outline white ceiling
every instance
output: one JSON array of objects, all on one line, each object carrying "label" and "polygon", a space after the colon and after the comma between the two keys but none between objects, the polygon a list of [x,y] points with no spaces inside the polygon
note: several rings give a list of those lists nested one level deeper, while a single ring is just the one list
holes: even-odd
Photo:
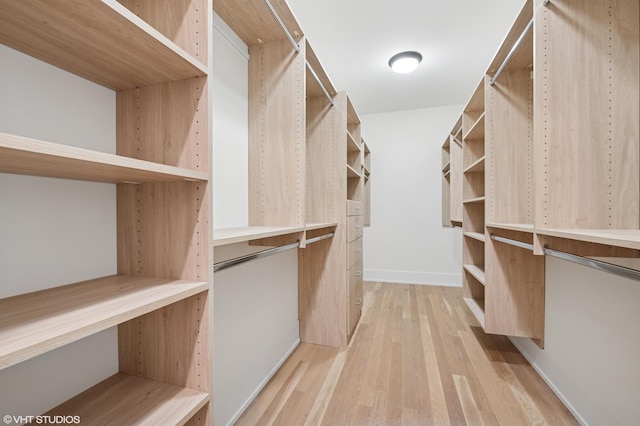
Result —
[{"label": "white ceiling", "polygon": [[[365,114],[466,103],[524,4],[525,0],[403,0],[388,1],[376,0],[287,0],[315,52],[338,90],[347,90],[360,115]],[[394,74],[387,65],[391,56],[404,50],[416,50],[424,56],[419,69],[411,74]]]}]

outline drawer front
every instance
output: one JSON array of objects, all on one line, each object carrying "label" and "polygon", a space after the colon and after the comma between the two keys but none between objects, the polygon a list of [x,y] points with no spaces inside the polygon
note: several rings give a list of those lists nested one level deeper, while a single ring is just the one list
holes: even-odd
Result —
[{"label": "drawer front", "polygon": [[363,236],[363,227],[362,216],[350,216],[348,218],[347,241],[349,243]]},{"label": "drawer front", "polygon": [[347,216],[353,216],[362,215],[363,210],[362,207],[362,203],[357,201],[347,200]]},{"label": "drawer front", "polygon": [[352,269],[357,262],[362,261],[363,251],[363,238],[359,238],[354,241],[348,243],[347,258],[347,268]]}]

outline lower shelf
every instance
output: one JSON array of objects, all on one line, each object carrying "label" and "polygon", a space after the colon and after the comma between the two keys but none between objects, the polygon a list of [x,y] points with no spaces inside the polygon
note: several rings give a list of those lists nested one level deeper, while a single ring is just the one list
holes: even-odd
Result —
[{"label": "lower shelf", "polygon": [[484,266],[480,266],[468,264],[464,264],[466,265],[463,265],[464,269],[468,272],[474,277],[483,285],[485,285],[485,275]]},{"label": "lower shelf", "polygon": [[110,424],[117,425],[134,424],[138,425],[183,424],[201,409],[211,399],[207,393],[119,373],[110,377],[46,413],[45,416],[79,416],[81,424]]},{"label": "lower shelf", "polygon": [[471,298],[464,298],[464,300],[473,314],[480,324],[484,330],[485,324],[484,302],[485,301]]}]

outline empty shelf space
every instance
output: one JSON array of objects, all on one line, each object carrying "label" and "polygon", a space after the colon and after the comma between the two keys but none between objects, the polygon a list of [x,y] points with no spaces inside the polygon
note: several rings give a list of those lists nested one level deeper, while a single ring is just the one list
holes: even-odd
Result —
[{"label": "empty shelf space", "polygon": [[640,229],[547,229],[536,229],[535,232],[540,235],[564,238],[574,240],[609,245],[613,246],[640,250]]},{"label": "empty shelf space", "polygon": [[307,76],[306,97],[319,97],[326,96],[320,85],[313,76],[308,68],[311,68],[318,78],[330,96],[335,96],[337,92],[321,63],[307,40],[306,43],[306,57],[308,65],[307,70]]},{"label": "empty shelf space", "polygon": [[485,273],[483,267],[478,266],[474,265],[466,264],[462,267],[479,281],[482,285],[485,285]]},{"label": "empty shelf space", "polygon": [[471,298],[464,298],[464,300],[471,311],[484,330],[485,322],[484,301]]},{"label": "empty shelf space", "polygon": [[2,133],[0,133],[0,172],[38,176],[112,183],[130,183],[176,181],[188,180],[205,181],[209,178],[207,173],[200,172],[137,159],[89,150]]},{"label": "empty shelf space", "polygon": [[485,234],[477,232],[464,232],[463,235],[467,237],[472,238],[479,241],[484,242],[485,242]]},{"label": "empty shelf space", "polygon": [[463,203],[464,204],[477,203],[484,203],[485,199],[485,196],[480,196],[482,197],[478,197],[464,200]]},{"label": "empty shelf space", "polygon": [[52,1],[44,0],[0,1],[0,42],[22,52],[87,79],[115,90],[127,89],[206,75],[208,68],[115,0],[90,1],[82,0]]},{"label": "empty shelf space", "polygon": [[347,151],[352,152],[360,152],[361,150],[359,145],[355,140],[351,134],[351,133],[347,131]]},{"label": "empty shelf space", "polygon": [[533,224],[515,224],[495,223],[487,224],[487,227],[499,229],[509,230],[521,232],[532,233],[534,232],[534,228]]},{"label": "empty shelf space", "polygon": [[485,169],[485,155],[477,160],[465,169],[464,172],[465,173],[477,172],[486,170]]},{"label": "empty shelf space", "polygon": [[463,138],[465,141],[470,140],[479,140],[484,139],[485,123],[485,113],[483,112],[467,133]]},{"label": "empty shelf space", "polygon": [[246,227],[225,228],[213,229],[213,246],[215,247],[266,238],[303,232],[306,228],[303,226],[280,227],[260,226],[248,226]]},{"label": "empty shelf space", "polygon": [[347,169],[347,177],[350,178],[360,178],[362,177],[354,168],[349,165],[346,165]]},{"label": "empty shelf space", "polygon": [[20,362],[147,313],[207,290],[209,283],[135,276],[115,275],[7,298],[0,300],[0,339],[3,343],[0,349],[0,369]]},{"label": "empty shelf space", "polygon": [[149,425],[172,424],[184,424],[204,406],[211,399],[207,393],[125,374],[117,373],[46,413],[49,416],[79,416],[83,424],[141,424]]}]

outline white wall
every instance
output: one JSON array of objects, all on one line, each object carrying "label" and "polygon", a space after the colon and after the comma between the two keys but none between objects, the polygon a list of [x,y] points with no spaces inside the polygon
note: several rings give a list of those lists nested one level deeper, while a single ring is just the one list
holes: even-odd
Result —
[{"label": "white wall", "polygon": [[[4,174],[0,174],[0,298],[38,290],[116,273],[116,214],[114,185]],[[4,132],[111,153],[115,153],[115,93],[109,90],[0,45],[0,132]],[[0,415],[39,415],[117,371],[117,335],[114,327],[103,332],[0,371]]]},{"label": "white wall", "polygon": [[[214,273],[214,403],[215,423],[221,425],[233,423],[299,342],[297,278],[297,251],[292,250],[250,262]],[[246,226],[248,222],[248,79],[247,47],[216,17],[213,42],[213,76],[212,80],[213,106],[214,228]],[[214,257],[217,262],[264,249],[243,243],[214,248]]]},{"label": "white wall", "polygon": [[640,283],[547,256],[546,265],[545,347],[542,351],[528,339],[516,338],[512,340],[571,409],[582,423],[593,425],[640,425],[640,310],[637,305],[640,300]]},{"label": "white wall", "polygon": [[364,139],[371,148],[371,227],[365,228],[364,243],[364,279],[370,281],[461,286],[462,238],[460,229],[442,228],[441,221],[441,146],[462,111],[462,104],[435,108],[411,110],[361,116]]}]

